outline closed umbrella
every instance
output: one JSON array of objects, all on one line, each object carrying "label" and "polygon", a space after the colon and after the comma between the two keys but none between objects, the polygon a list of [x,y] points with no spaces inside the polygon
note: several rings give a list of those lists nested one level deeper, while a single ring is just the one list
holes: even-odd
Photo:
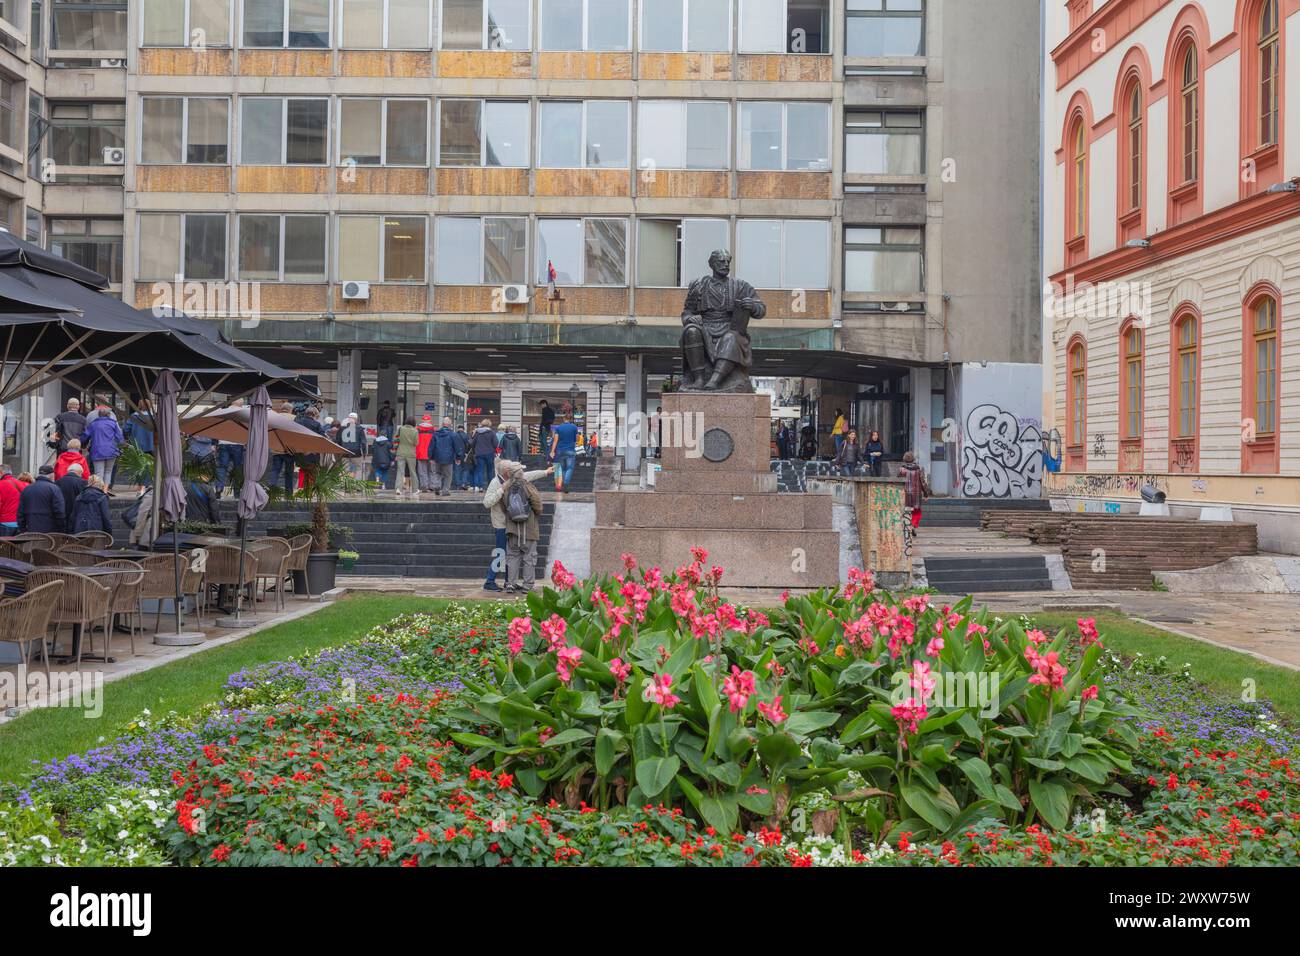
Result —
[{"label": "closed umbrella", "polygon": [[181,436],[178,421],[177,400],[180,389],[171,371],[163,370],[153,387],[157,477],[155,495],[156,506],[172,521],[175,583],[175,634],[165,639],[157,637],[155,642],[169,644],[193,644],[202,642],[202,633],[182,634],[182,611],[181,574],[179,554],[179,523],[184,519],[186,510],[186,497],[182,480]]},{"label": "closed umbrella", "polygon": [[237,505],[237,513],[240,525],[240,552],[236,606],[233,624],[237,627],[243,623],[241,618],[245,560],[247,545],[247,522],[256,517],[268,502],[268,494],[259,479],[266,471],[269,459],[269,439],[267,421],[270,403],[269,393],[265,386],[261,386],[253,393],[248,406],[248,422],[245,445],[244,479]]}]

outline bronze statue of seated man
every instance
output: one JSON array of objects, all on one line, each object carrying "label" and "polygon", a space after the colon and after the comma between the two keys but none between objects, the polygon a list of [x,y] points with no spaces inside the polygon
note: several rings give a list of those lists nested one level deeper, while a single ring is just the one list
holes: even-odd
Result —
[{"label": "bronze statue of seated man", "polygon": [[766,307],[750,284],[730,276],[732,257],[726,250],[716,250],[708,258],[712,274],[693,281],[686,297],[682,319],[683,390],[737,393],[748,393],[753,391],[749,376],[753,361],[748,325],[751,318],[762,319],[766,313]]}]

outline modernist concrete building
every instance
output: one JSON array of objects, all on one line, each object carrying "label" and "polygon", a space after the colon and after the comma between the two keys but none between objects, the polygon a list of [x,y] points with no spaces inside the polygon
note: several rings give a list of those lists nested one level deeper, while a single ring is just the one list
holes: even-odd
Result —
[{"label": "modernist concrete building", "polygon": [[1258,522],[1262,548],[1300,554],[1300,351],[1291,339],[1300,332],[1300,119],[1294,74],[1300,67],[1300,3],[1295,0],[1113,0],[1107,3],[1051,2],[1047,19],[1052,63],[1045,82],[1047,198],[1043,229],[1045,271],[1052,289],[1043,354],[1047,416],[1061,448],[1062,471],[1049,477],[1049,492],[1071,508],[1132,511],[1144,483],[1166,490],[1176,515],[1230,507],[1237,518]]},{"label": "modernist concrete building", "polygon": [[[524,426],[537,420],[540,400],[575,401],[588,417],[655,408],[660,382],[677,368],[682,296],[715,246],[734,250],[737,273],[762,289],[769,317],[753,326],[757,374],[782,380],[825,436],[837,406],[862,427],[880,427],[893,455],[914,446],[941,488],[988,494],[1037,494],[1037,450],[1040,385],[1039,147],[1041,18],[1025,0],[405,0],[144,0],[131,4],[44,1],[0,33],[10,139],[0,138],[0,161],[9,161],[10,224],[110,274],[138,306],[167,302],[222,323],[232,340],[317,375],[340,412],[392,400],[411,413],[485,414]],[[20,109],[30,92],[33,129],[24,138]],[[54,182],[39,181],[43,159],[54,159]]]}]

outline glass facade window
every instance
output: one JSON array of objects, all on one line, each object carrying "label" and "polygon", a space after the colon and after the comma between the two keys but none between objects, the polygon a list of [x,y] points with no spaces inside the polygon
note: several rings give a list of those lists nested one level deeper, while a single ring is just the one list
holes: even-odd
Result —
[{"label": "glass facade window", "polygon": [[726,102],[701,102],[641,100],[638,105],[638,168],[642,170],[667,169],[724,170],[729,168],[728,144],[730,107]]},{"label": "glass facade window", "polygon": [[226,47],[230,46],[231,0],[143,0],[141,45],[148,47]]},{"label": "glass facade window", "polygon": [[536,284],[547,285],[550,267],[555,269],[557,286],[627,286],[626,270],[627,256],[627,219],[594,219],[540,219],[537,224],[536,247],[537,251]]},{"label": "glass facade window", "polygon": [[915,295],[924,292],[923,228],[918,227],[847,227],[845,231],[845,268],[844,287],[846,292]]},{"label": "glass facade window", "polygon": [[[111,283],[122,283],[123,247],[123,225],[121,219],[51,218],[48,225],[50,251],[108,278]],[[38,217],[38,233],[32,241],[40,242]]]},{"label": "glass facade window", "polygon": [[340,0],[341,47],[345,49],[429,49],[432,44],[433,0]]},{"label": "glass facade window", "polygon": [[527,282],[527,220],[522,217],[439,217],[436,222],[435,237],[435,282],[444,285],[486,285],[523,284]]},{"label": "glass facade window", "polygon": [[845,55],[849,57],[914,57],[924,55],[924,0],[847,0],[846,19]]},{"label": "glass facade window", "polygon": [[252,48],[324,49],[330,46],[330,0],[243,0],[242,46]]},{"label": "glass facade window", "polygon": [[227,276],[227,218],[226,214],[166,213],[143,213],[138,216],[138,261],[137,278],[143,280],[225,280]]},{"label": "glass facade window", "polygon": [[540,48],[545,51],[626,51],[631,49],[631,0],[539,0]]},{"label": "glass facade window", "polygon": [[739,0],[739,52],[746,53],[830,54],[830,0]]},{"label": "glass facade window", "polygon": [[238,235],[237,278],[244,281],[323,282],[326,277],[327,216],[322,214],[287,215],[269,214],[242,214],[237,217]]},{"label": "glass facade window", "polygon": [[918,175],[924,173],[923,150],[924,114],[913,111],[851,111],[846,114],[846,127],[845,172],[850,174],[871,175]]},{"label": "glass facade window", "polygon": [[740,107],[738,168],[747,171],[828,171],[830,167],[830,137],[831,115],[829,103],[741,102]]},{"label": "glass facade window", "polygon": [[525,102],[486,100],[444,100],[439,100],[439,146],[438,165],[443,166],[502,167],[525,168],[529,166],[530,105]]},{"label": "glass facade window", "polygon": [[104,165],[106,161],[104,150],[108,148],[122,148],[125,144],[125,103],[72,103],[64,102],[51,104],[49,143],[49,156],[58,167],[79,167]]},{"label": "glass facade window", "polygon": [[539,165],[543,168],[629,168],[629,125],[630,103],[622,100],[589,100],[585,101],[543,101],[539,107]]},{"label": "glass facade window", "polygon": [[531,0],[441,0],[441,47],[450,50],[486,50],[519,51],[531,49]]},{"label": "glass facade window", "polygon": [[337,277],[339,281],[359,280],[377,282],[425,282],[427,216],[344,215],[338,218]]},{"label": "glass facade window", "polygon": [[733,0],[640,0],[640,50],[647,52],[729,52],[731,48],[732,25],[731,20]]},{"label": "glass facade window", "polygon": [[344,98],[339,101],[339,139],[338,160],[340,164],[354,163],[365,166],[426,166],[428,153],[428,99],[394,99]]},{"label": "glass facade window", "polygon": [[141,97],[141,146],[140,163],[145,164],[211,164],[224,165],[229,163],[229,101],[225,98],[192,97],[150,97]]},{"label": "glass facade window", "polygon": [[725,219],[643,219],[638,220],[637,267],[637,285],[643,287],[684,288],[693,280],[708,273],[708,259],[713,250],[730,248],[730,225]]},{"label": "glass facade window", "polygon": [[92,0],[78,0],[74,2],[54,1],[52,8],[52,40],[51,49],[59,51],[113,52],[122,53],[127,50],[128,7],[125,2],[96,2]]},{"label": "glass facade window", "polygon": [[830,288],[830,223],[823,220],[742,220],[737,222],[736,266],[732,274],[759,277],[771,277],[774,281],[761,283],[767,288],[824,290]]},{"label": "glass facade window", "polygon": [[311,99],[268,97],[249,97],[241,100],[241,137],[239,162],[244,165],[322,165],[328,162],[327,151],[329,102],[325,99]]}]

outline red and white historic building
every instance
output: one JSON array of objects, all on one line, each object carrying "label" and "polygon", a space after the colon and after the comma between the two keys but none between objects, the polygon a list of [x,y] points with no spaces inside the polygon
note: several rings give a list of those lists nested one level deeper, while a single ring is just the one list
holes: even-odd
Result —
[{"label": "red and white historic building", "polygon": [[1300,157],[1300,0],[1047,0],[1044,118],[1045,424],[1062,464],[1046,491],[1075,510],[1136,510],[1142,485],[1152,483],[1167,493],[1173,513],[1196,516],[1206,508],[1231,508],[1236,519],[1258,522],[1262,548],[1300,554]]}]

